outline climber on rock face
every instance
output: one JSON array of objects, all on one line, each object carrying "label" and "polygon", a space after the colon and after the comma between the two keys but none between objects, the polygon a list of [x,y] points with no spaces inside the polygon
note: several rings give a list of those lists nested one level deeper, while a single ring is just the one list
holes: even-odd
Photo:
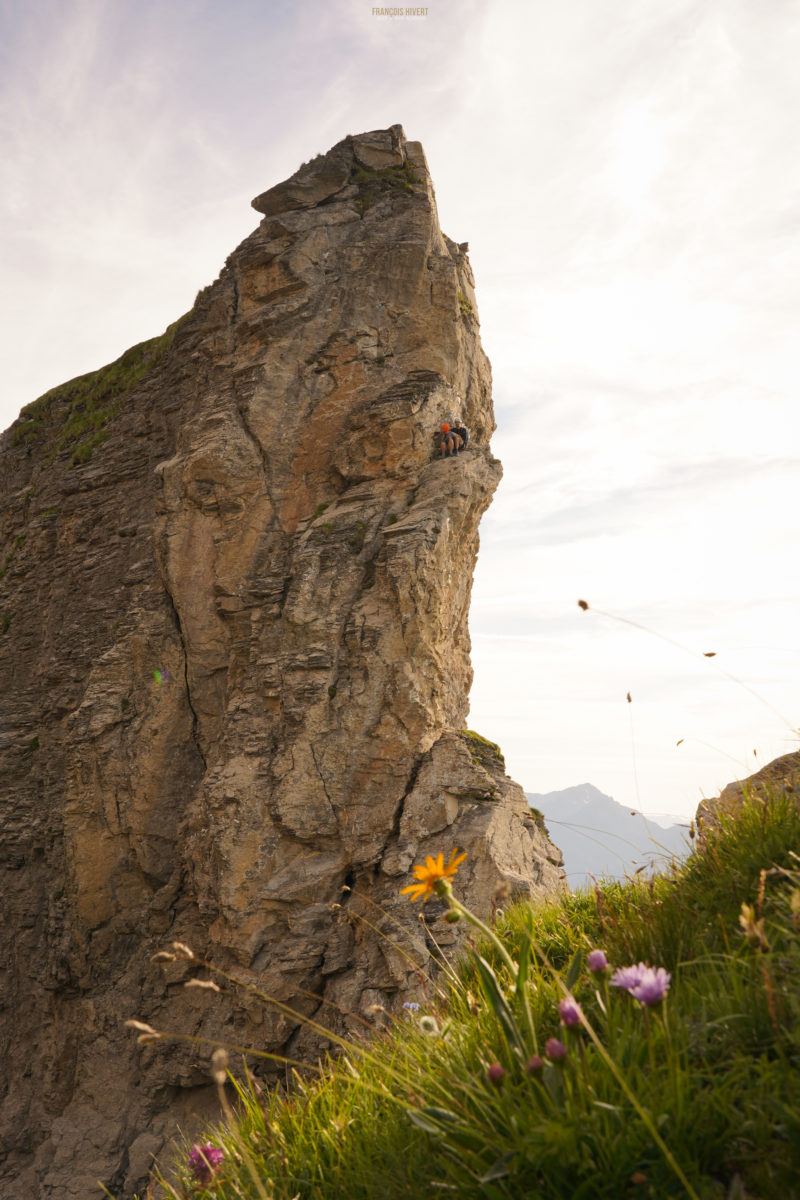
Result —
[{"label": "climber on rock face", "polygon": [[458,448],[461,449],[466,448],[469,440],[469,435],[468,431],[461,420],[457,418],[456,419],[453,425],[453,433],[460,441]]},{"label": "climber on rock face", "polygon": [[449,423],[443,423],[439,435],[440,457],[453,455],[457,455],[458,451],[462,444],[462,440],[455,430],[450,427]]}]

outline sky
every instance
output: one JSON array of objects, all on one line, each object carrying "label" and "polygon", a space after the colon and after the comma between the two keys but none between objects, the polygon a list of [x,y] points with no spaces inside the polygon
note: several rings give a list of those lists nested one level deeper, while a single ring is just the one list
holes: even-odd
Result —
[{"label": "sky", "polygon": [[497,430],[492,444],[506,475],[483,524],[470,621],[474,671],[469,726],[502,745],[509,773],[529,791],[544,793],[588,782],[627,806],[690,818],[700,799],[799,746],[800,422],[798,411],[800,284],[800,5],[791,0],[433,0],[414,14],[386,17],[353,0],[0,0],[0,364],[0,428],[48,388],[111,361],[185,312],[259,220],[249,201],[348,134],[399,124],[426,149],[443,229],[454,241],[469,241],[484,347],[492,363]]}]

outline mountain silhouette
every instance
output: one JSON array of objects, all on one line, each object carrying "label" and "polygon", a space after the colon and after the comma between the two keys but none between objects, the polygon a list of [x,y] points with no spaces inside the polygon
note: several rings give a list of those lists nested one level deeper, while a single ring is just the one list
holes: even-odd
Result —
[{"label": "mountain silhouette", "polygon": [[569,885],[573,889],[592,885],[591,877],[621,879],[644,869],[648,872],[663,870],[672,857],[683,858],[689,850],[688,824],[672,824],[667,827],[644,814],[621,805],[589,783],[544,794],[526,793],[529,804],[543,814],[552,839],[562,850]]}]

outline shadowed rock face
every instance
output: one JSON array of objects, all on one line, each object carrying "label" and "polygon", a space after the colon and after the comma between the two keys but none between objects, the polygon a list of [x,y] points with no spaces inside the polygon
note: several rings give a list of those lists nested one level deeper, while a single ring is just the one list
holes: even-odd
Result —
[{"label": "shadowed rock face", "polygon": [[[0,444],[3,476],[0,617],[4,1042],[7,1090],[0,1113],[6,1158],[4,1195],[85,1199],[100,1178],[119,1197],[141,1187],[154,1154],[177,1129],[214,1112],[205,1047],[158,1045],[140,1048],[121,1022],[135,1016],[160,1028],[308,1057],[320,1048],[301,1025],[252,997],[183,988],[192,964],[152,964],[150,957],[174,939],[327,1026],[346,1030],[376,1002],[392,1011],[416,996],[433,944],[400,890],[420,856],[459,847],[469,853],[457,879],[461,894],[486,916],[498,881],[525,895],[561,888],[560,854],[542,834],[492,746],[464,732],[471,675],[467,621],[478,525],[501,476],[488,444],[493,427],[489,365],[480,347],[473,282],[465,250],[442,236],[423,150],[396,126],[345,140],[253,202],[264,218],[181,323],[103,372],[68,384],[27,408]],[[434,431],[452,415],[464,418],[473,441],[458,459],[434,459]],[[457,932],[439,920],[436,941],[452,946]]]}]

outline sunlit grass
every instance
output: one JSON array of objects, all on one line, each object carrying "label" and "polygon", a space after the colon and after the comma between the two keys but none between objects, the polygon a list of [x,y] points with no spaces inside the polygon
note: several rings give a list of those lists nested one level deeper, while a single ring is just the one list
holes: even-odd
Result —
[{"label": "sunlit grass", "polygon": [[[701,838],[689,859],[659,878],[607,884],[538,906],[514,906],[490,930],[477,928],[475,944],[420,1011],[404,1011],[388,1031],[349,1045],[316,1076],[294,1074],[287,1090],[266,1094],[239,1072],[237,1115],[206,1135],[226,1156],[205,1187],[183,1165],[166,1186],[171,1197],[269,1197],[280,1200],[413,1198],[432,1195],[502,1198],[682,1197],[765,1200],[795,1195],[800,1171],[800,812],[792,796],[780,793],[765,803],[754,799]],[[672,980],[649,1006],[614,984],[613,970],[641,962],[666,969]],[[473,920],[458,901],[443,868],[436,886],[462,921]],[[602,948],[609,968],[589,971],[588,953]],[[178,1157],[188,1163],[189,1146]]]}]

